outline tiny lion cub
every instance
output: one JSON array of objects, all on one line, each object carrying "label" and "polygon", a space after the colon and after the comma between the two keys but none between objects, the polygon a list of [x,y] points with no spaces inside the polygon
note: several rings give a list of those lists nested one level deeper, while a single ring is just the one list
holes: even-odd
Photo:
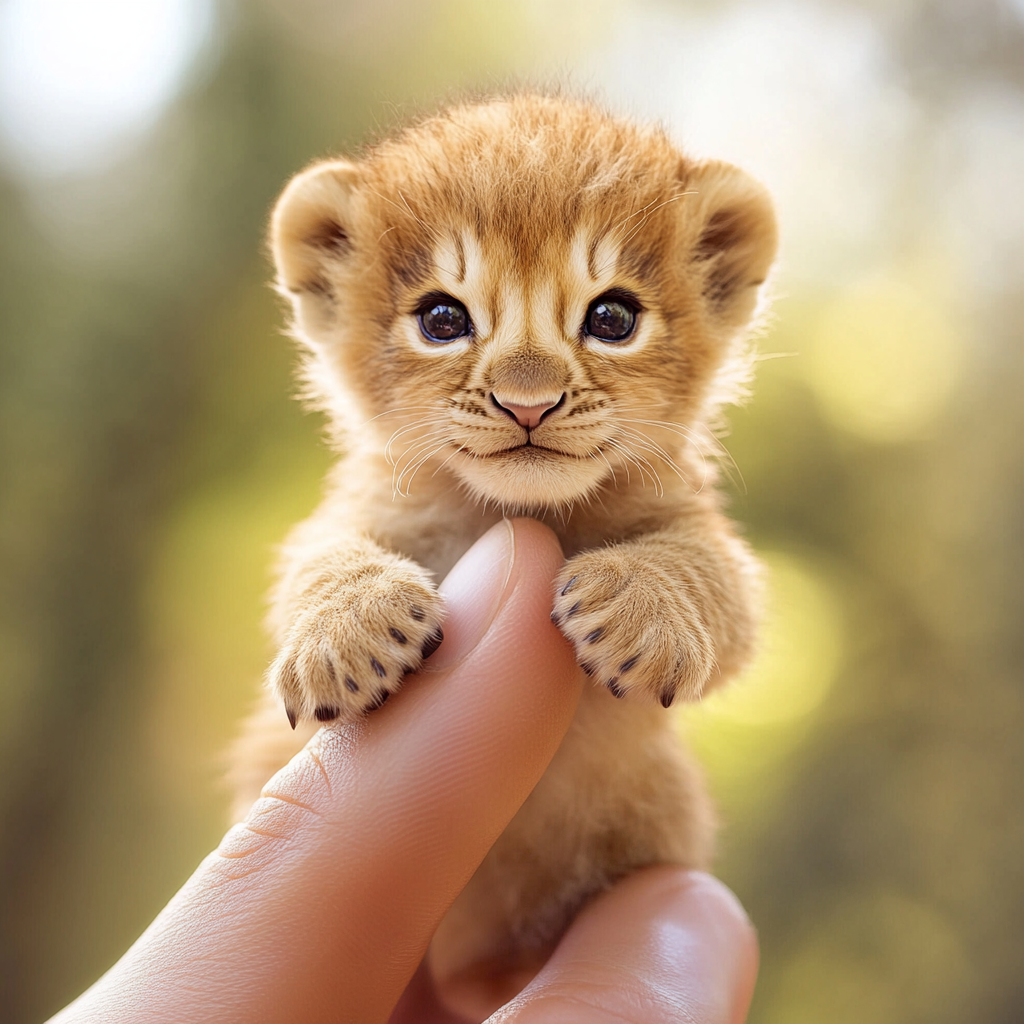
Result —
[{"label": "tiny lion cub", "polygon": [[567,557],[552,594],[552,619],[575,648],[580,669],[591,677],[572,727],[550,768],[445,918],[431,948],[431,964],[447,978],[474,971],[481,963],[535,963],[547,953],[585,899],[638,867],[659,863],[704,867],[711,853],[712,814],[697,772],[680,749],[666,707],[697,698],[739,670],[752,651],[759,566],[722,511],[704,451],[721,405],[736,396],[749,362],[746,337],[778,245],[772,202],[762,186],[731,164],[687,159],[660,130],[628,123],[574,98],[518,94],[451,108],[381,141],[359,159],[318,162],[291,180],[274,209],[270,238],[279,289],[291,302],[309,391],[327,412],[340,458],[321,507],[293,532],[284,549],[271,620],[280,651],[269,672],[269,692],[238,747],[235,770],[240,814],[319,722],[357,718],[378,708],[443,640],[444,609],[434,582],[507,511],[527,514],[551,525]]}]

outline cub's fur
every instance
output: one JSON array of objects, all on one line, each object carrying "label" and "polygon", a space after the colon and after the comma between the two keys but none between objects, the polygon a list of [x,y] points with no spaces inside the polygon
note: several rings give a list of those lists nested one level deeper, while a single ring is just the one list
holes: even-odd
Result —
[{"label": "cub's fur", "polygon": [[[451,977],[485,959],[543,954],[587,896],[643,864],[707,865],[713,820],[697,774],[678,747],[667,705],[697,698],[741,667],[752,651],[758,566],[719,507],[702,440],[737,376],[747,330],[776,250],[776,222],[766,190],[734,166],[686,159],[661,131],[623,122],[584,102],[529,94],[451,108],[380,143],[359,160],[317,162],[290,181],[273,214],[271,240],[280,290],[291,300],[309,388],[329,414],[340,457],[321,508],[295,530],[285,548],[271,619],[280,650],[269,673],[271,696],[249,724],[235,768],[240,813],[321,719],[352,718],[374,710],[440,642],[444,612],[433,583],[505,512],[523,512],[549,524],[562,541],[567,561],[554,586],[552,614],[592,680],[557,758],[443,922],[430,952],[436,971]],[[304,725],[293,735],[285,716]]]}]

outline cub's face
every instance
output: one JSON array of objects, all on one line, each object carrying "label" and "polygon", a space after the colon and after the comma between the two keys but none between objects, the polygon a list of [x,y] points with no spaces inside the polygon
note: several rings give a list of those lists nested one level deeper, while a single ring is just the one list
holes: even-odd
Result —
[{"label": "cub's face", "polygon": [[297,334],[310,350],[309,378],[348,433],[384,450],[394,463],[397,489],[405,490],[419,469],[443,465],[482,499],[526,509],[566,504],[591,492],[606,479],[643,481],[663,465],[709,409],[716,382],[751,316],[776,248],[775,224],[770,202],[761,186],[728,164],[691,164],[659,133],[634,127],[577,102],[526,96],[451,110],[377,147],[361,163],[322,162],[292,179],[273,213],[272,244],[281,286],[294,301]]}]

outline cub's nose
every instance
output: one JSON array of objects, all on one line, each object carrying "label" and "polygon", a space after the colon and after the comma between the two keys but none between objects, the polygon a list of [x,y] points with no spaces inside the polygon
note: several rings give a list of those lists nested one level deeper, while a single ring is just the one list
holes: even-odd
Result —
[{"label": "cub's nose", "polygon": [[529,406],[517,404],[501,399],[492,392],[491,401],[496,407],[514,419],[520,425],[528,429],[536,428],[545,417],[563,404],[566,396],[564,392],[556,399]]}]

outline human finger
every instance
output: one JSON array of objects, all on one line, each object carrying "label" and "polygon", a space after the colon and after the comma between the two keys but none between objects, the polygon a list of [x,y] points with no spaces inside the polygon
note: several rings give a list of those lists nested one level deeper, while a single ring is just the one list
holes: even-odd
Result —
[{"label": "human finger", "polygon": [[563,557],[552,531],[528,519],[495,526],[453,570],[442,587],[448,606],[446,640],[429,669],[411,678],[384,708],[355,725],[328,727],[270,783],[244,823],[234,827],[126,956],[59,1020],[264,1022],[383,1021],[412,976],[441,917],[544,772],[571,721],[582,685],[571,648],[549,621],[552,582]]},{"label": "human finger", "polygon": [[758,959],[756,935],[740,903],[721,882],[707,874],[660,866],[634,874],[594,900],[583,910],[540,973],[516,998],[487,1019],[490,1024],[606,1024],[741,1024],[745,1020],[756,978]]}]

